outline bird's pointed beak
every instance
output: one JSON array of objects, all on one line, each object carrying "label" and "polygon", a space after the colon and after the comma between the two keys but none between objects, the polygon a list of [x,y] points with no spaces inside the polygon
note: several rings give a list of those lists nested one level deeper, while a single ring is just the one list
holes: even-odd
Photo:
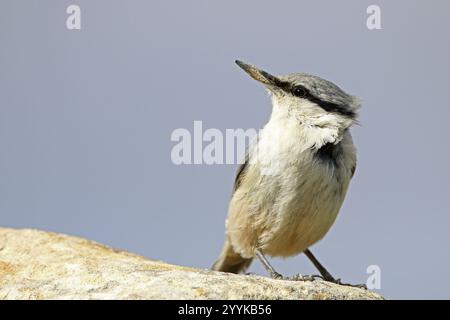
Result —
[{"label": "bird's pointed beak", "polygon": [[235,63],[251,76],[254,79],[270,87],[273,86],[277,87],[281,85],[281,80],[265,71],[257,68],[255,66],[247,64],[241,61],[237,60],[236,59]]}]

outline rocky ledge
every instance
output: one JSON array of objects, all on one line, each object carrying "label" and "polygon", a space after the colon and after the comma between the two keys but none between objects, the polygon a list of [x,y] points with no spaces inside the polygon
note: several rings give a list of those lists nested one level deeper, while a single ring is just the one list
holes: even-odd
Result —
[{"label": "rocky ledge", "polygon": [[150,260],[138,255],[108,247],[85,239],[37,230],[0,228],[0,299],[383,299],[380,295],[361,289],[333,284],[319,280],[312,281],[297,281],[275,280],[260,276],[238,275],[173,265],[158,261]]}]

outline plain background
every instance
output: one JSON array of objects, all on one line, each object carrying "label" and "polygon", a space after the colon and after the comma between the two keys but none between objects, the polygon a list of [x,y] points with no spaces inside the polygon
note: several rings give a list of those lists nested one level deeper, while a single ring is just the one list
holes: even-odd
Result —
[{"label": "plain background", "polygon": [[[193,120],[202,120],[204,128],[261,128],[270,114],[270,102],[263,88],[232,63],[238,58],[278,75],[300,71],[316,74],[332,81],[363,100],[359,126],[352,130],[359,153],[358,167],[341,213],[329,234],[311,250],[335,275],[353,283],[366,282],[368,265],[378,265],[381,269],[381,294],[391,298],[450,298],[449,206],[450,68],[449,59],[450,1],[220,1],[31,1],[1,0],[0,9],[0,226],[20,228],[37,228],[80,236],[171,263],[206,268],[215,260],[222,246],[225,219],[236,165],[173,165],[170,156],[172,147],[171,134],[175,128],[193,129]],[[276,268],[286,275],[298,273],[310,274],[316,272],[303,255],[287,259],[271,259]],[[66,8],[71,4],[81,5],[82,30],[69,32],[66,27]],[[382,30],[367,30],[366,9],[371,3],[381,6]],[[266,274],[259,263],[254,263],[249,271]]]}]

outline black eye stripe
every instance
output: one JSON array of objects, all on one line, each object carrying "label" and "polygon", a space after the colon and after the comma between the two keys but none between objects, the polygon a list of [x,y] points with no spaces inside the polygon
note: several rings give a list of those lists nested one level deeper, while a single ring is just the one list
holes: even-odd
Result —
[{"label": "black eye stripe", "polygon": [[337,113],[351,117],[355,117],[355,113],[352,111],[346,109],[340,105],[331,102],[325,101],[311,94],[309,90],[303,86],[299,85],[295,86],[290,85],[289,83],[283,82],[283,86],[279,86],[285,91],[295,96],[306,99],[318,105],[323,109],[328,112],[333,112]]}]

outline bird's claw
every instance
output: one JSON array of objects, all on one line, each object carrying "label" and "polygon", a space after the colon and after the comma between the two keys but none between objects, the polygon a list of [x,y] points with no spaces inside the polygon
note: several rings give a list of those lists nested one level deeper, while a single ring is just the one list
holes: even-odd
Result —
[{"label": "bird's claw", "polygon": [[297,274],[289,278],[287,278],[287,280],[296,281],[314,281],[317,279],[321,279],[323,278],[319,275],[307,275]]},{"label": "bird's claw", "polygon": [[325,277],[321,275],[305,275],[297,274],[290,278],[289,280],[298,281],[314,281],[318,279],[322,280],[323,281],[329,282],[340,285],[354,287],[362,289],[367,290],[367,286],[364,284],[351,284],[342,282],[341,278],[336,279],[331,277]]},{"label": "bird's claw", "polygon": [[336,279],[332,278],[333,279],[324,279],[325,281],[340,285],[346,286],[359,288],[362,289],[367,290],[367,286],[364,284],[356,284],[344,283],[340,278]]},{"label": "bird's claw", "polygon": [[272,279],[280,280],[284,280],[285,278],[284,276],[276,272],[272,272],[270,275]]},{"label": "bird's claw", "polygon": [[332,278],[324,277],[321,275],[307,275],[297,274],[291,277],[286,277],[276,272],[274,272],[270,274],[270,275],[272,279],[280,280],[299,281],[315,281],[319,279],[328,282],[340,285],[354,287],[362,289],[367,290],[367,286],[364,284],[354,284],[344,283],[339,277],[338,279]]}]

